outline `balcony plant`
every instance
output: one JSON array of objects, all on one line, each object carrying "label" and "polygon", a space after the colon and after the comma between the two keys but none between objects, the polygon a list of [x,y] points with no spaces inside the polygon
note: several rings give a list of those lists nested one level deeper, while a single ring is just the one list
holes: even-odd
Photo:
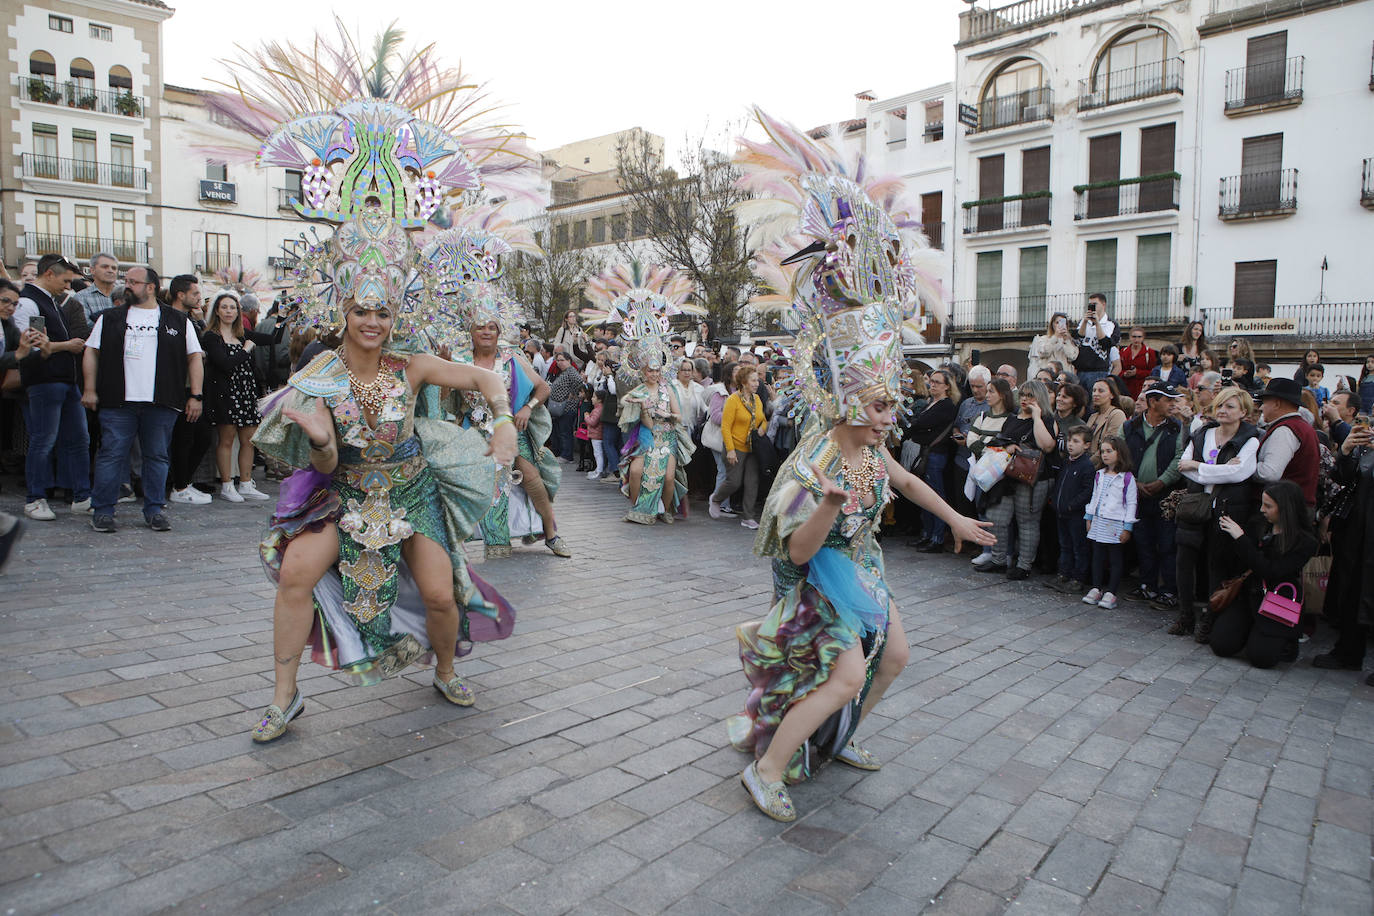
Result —
[{"label": "balcony plant", "polygon": [[28,96],[30,100],[38,102],[51,104],[59,102],[61,98],[60,94],[43,77],[29,77],[28,84]]},{"label": "balcony plant", "polygon": [[94,93],[77,96],[74,102],[74,107],[89,110],[95,110],[97,101],[96,95]]},{"label": "balcony plant", "polygon": [[979,206],[1006,203],[1011,201],[1040,199],[1052,197],[1052,192],[1047,189],[1029,192],[975,200],[963,202],[961,206],[965,209],[970,209]]},{"label": "balcony plant", "polygon": [[139,100],[130,92],[126,91],[116,96],[115,101],[115,108],[117,112],[123,115],[136,117],[141,115],[141,106]]}]

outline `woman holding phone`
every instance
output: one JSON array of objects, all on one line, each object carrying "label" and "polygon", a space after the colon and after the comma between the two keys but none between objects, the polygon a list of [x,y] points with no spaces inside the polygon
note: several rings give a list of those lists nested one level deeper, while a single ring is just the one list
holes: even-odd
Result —
[{"label": "woman holding phone", "polygon": [[1051,316],[1044,334],[1038,335],[1032,340],[1029,350],[1027,377],[1032,378],[1041,370],[1049,368],[1053,361],[1066,366],[1071,365],[1078,355],[1078,347],[1071,332],[1067,315],[1061,312],[1056,312]]}]

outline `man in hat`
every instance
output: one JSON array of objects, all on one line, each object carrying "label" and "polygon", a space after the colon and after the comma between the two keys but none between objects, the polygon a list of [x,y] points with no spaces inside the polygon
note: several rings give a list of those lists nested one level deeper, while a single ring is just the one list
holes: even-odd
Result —
[{"label": "man in hat", "polygon": [[1139,561],[1139,585],[1127,595],[1128,599],[1151,602],[1153,607],[1162,610],[1177,609],[1176,566],[1176,527],[1174,521],[1163,517],[1160,507],[1161,499],[1182,482],[1179,463],[1186,444],[1186,432],[1182,424],[1172,416],[1172,402],[1183,396],[1172,385],[1159,385],[1145,390],[1146,409],[1123,425],[1122,434],[1131,453],[1137,489],[1137,521],[1133,534]]},{"label": "man in hat", "polygon": [[1257,458],[1256,480],[1265,485],[1285,479],[1299,484],[1309,508],[1315,508],[1320,457],[1317,437],[1313,426],[1303,418],[1297,410],[1301,405],[1301,387],[1296,381],[1286,378],[1271,378],[1267,386],[1258,393],[1264,429]]}]

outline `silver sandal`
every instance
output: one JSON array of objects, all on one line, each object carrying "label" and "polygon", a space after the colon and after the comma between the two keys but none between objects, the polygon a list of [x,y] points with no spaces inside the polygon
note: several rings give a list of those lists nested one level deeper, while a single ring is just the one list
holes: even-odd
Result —
[{"label": "silver sandal", "polygon": [[860,770],[869,771],[879,771],[882,767],[882,763],[870,752],[851,741],[839,752],[835,756],[835,760]]},{"label": "silver sandal", "polygon": [[303,699],[298,688],[285,711],[275,704],[268,707],[262,719],[250,734],[255,743],[264,744],[274,741],[286,734],[288,723],[303,712]]},{"label": "silver sandal", "polygon": [[749,765],[740,775],[740,779],[758,809],[772,819],[782,822],[791,822],[796,820],[797,815],[789,794],[783,782],[766,783],[758,772],[756,762]]}]

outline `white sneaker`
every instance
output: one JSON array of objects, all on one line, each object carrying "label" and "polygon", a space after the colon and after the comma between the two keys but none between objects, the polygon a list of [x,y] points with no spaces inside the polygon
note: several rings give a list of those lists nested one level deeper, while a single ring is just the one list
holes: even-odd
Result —
[{"label": "white sneaker", "polygon": [[1098,606],[1105,609],[1115,609],[1118,604],[1118,598],[1112,593],[1108,592],[1103,594],[1100,601],[1098,602]]},{"label": "white sneaker", "polygon": [[71,505],[71,510],[73,514],[92,513],[91,499],[89,497],[81,501],[74,501]]},{"label": "white sneaker", "polygon": [[1083,603],[1090,605],[1097,604],[1102,597],[1102,593],[1100,589],[1094,587],[1081,599]]},{"label": "white sneaker", "polygon": [[587,479],[591,480],[595,480],[600,476],[599,472],[595,471],[587,472]]},{"label": "white sneaker", "polygon": [[746,518],[740,521],[741,526],[753,530],[757,530],[759,527],[759,523],[755,520]]},{"label": "white sneaker", "polygon": [[970,564],[977,568],[984,568],[993,565],[995,562],[991,553],[985,553],[975,557]]},{"label": "white sneaker", "polygon": [[225,482],[221,484],[220,497],[228,502],[240,503],[244,502],[244,498],[235,487],[232,482]]},{"label": "white sneaker", "polygon": [[169,497],[169,501],[175,503],[193,505],[209,504],[212,500],[211,495],[203,493],[193,486],[189,486],[180,490],[173,490]]},{"label": "white sneaker", "polygon": [[252,479],[241,482],[238,486],[238,493],[244,500],[270,500],[271,496],[260,491],[256,487]]},{"label": "white sneaker", "polygon": [[25,516],[31,519],[45,521],[57,519],[55,515],[48,505],[46,499],[39,499],[26,503],[24,511]]},{"label": "white sneaker", "polygon": [[719,504],[715,502],[712,498],[708,497],[708,516],[716,520],[722,518],[722,510]]}]

